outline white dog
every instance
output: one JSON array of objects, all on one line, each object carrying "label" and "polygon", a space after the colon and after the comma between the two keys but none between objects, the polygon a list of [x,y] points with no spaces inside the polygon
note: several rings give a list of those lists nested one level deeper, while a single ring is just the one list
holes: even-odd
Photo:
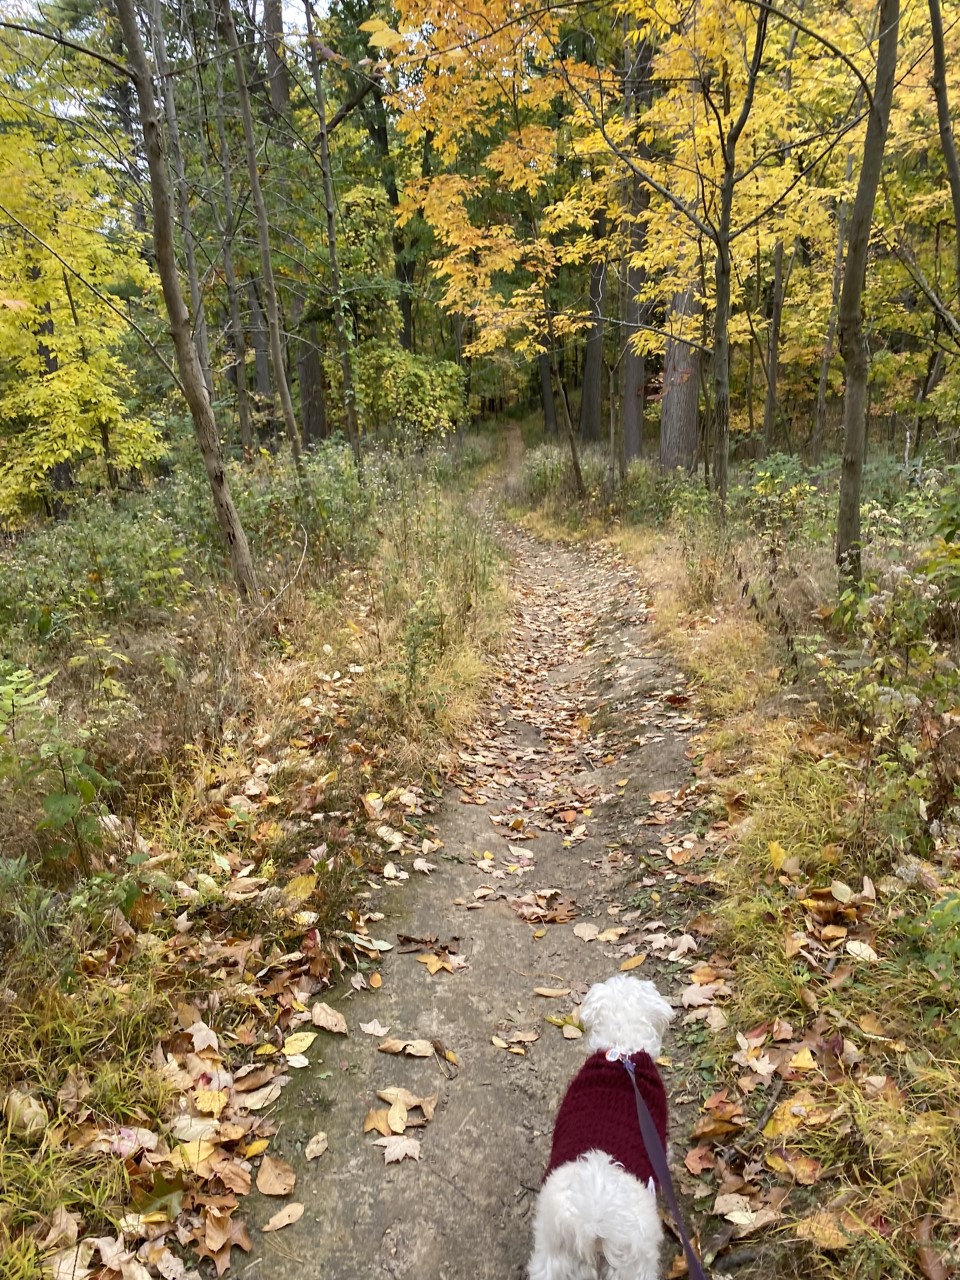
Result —
[{"label": "white dog", "polygon": [[651,983],[625,974],[618,974],[590,988],[579,1010],[591,1055],[570,1085],[556,1119],[551,1157],[537,1203],[534,1224],[534,1245],[529,1267],[530,1280],[657,1280],[663,1231],[657,1207],[656,1185],[640,1132],[633,1084],[622,1059],[631,1058],[637,1082],[666,1150],[667,1097],[654,1061],[674,1011]]}]

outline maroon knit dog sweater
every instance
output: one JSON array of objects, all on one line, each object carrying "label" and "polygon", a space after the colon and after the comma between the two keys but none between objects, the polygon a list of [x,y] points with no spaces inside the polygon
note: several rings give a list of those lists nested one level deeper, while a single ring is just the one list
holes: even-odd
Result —
[{"label": "maroon knit dog sweater", "polygon": [[[652,1177],[656,1181],[640,1130],[632,1081],[622,1061],[609,1061],[602,1051],[591,1056],[571,1082],[557,1115],[550,1160],[543,1181],[559,1166],[594,1150],[603,1151],[646,1186]],[[641,1052],[630,1056],[635,1068],[637,1085],[650,1111],[665,1151],[667,1122],[667,1102],[665,1090],[656,1066],[648,1054]]]}]

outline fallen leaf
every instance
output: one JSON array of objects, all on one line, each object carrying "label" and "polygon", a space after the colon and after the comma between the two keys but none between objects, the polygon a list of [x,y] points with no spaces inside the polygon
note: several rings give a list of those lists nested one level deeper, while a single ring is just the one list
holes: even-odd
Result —
[{"label": "fallen leaf", "polygon": [[597,936],[597,940],[603,942],[616,942],[629,931],[627,927],[621,926],[614,926],[601,931]]},{"label": "fallen leaf", "polygon": [[296,1181],[296,1174],[292,1167],[286,1162],[278,1157],[267,1155],[263,1158],[256,1180],[257,1189],[264,1195],[281,1196],[289,1194],[294,1188]]},{"label": "fallen leaf", "polygon": [[[315,1032],[297,1032],[286,1037],[283,1044],[283,1053],[287,1056],[302,1055],[309,1049],[318,1036]],[[344,1022],[344,1033],[346,1033],[346,1026]]]},{"label": "fallen leaf", "polygon": [[868,962],[875,962],[879,960],[879,956],[872,946],[865,942],[856,940],[848,940],[845,948],[848,954],[855,958]]},{"label": "fallen leaf", "polygon": [[40,1101],[29,1094],[12,1088],[7,1094],[3,1104],[3,1116],[11,1133],[24,1137],[36,1137],[45,1130],[49,1119],[46,1109]]},{"label": "fallen leaf", "polygon": [[209,1026],[202,1021],[199,1021],[187,1029],[192,1038],[195,1051],[199,1054],[206,1047],[218,1052],[219,1046],[217,1036]]},{"label": "fallen leaf", "polygon": [[646,959],[647,953],[644,952],[623,961],[620,966],[620,971],[627,972],[632,970],[643,964]]},{"label": "fallen leaf", "polygon": [[317,1133],[310,1139],[305,1148],[304,1155],[307,1160],[312,1160],[318,1158],[328,1150],[328,1141],[326,1133],[321,1131]]},{"label": "fallen leaf", "polygon": [[200,1112],[213,1115],[217,1119],[228,1102],[228,1094],[226,1090],[200,1089],[194,1095],[194,1104]]},{"label": "fallen leaf", "polygon": [[278,1230],[297,1222],[303,1215],[305,1206],[301,1203],[293,1202],[286,1205],[270,1218],[268,1222],[262,1227],[262,1231],[266,1233]]},{"label": "fallen leaf", "polygon": [[41,1249],[45,1251],[74,1245],[77,1241],[79,1232],[80,1219],[78,1215],[71,1213],[63,1206],[57,1206],[49,1216],[49,1229],[41,1244]]},{"label": "fallen leaf", "polygon": [[370,987],[374,989],[380,989],[382,986],[382,975],[378,972],[374,972],[370,975],[369,982]]},{"label": "fallen leaf", "polygon": [[365,1034],[376,1037],[385,1037],[391,1028],[382,1025],[375,1019],[366,1023],[360,1023],[360,1030]]},{"label": "fallen leaf", "polygon": [[546,998],[558,998],[567,996],[571,994],[571,989],[567,988],[555,988],[539,987],[534,989],[534,994]]},{"label": "fallen leaf", "polygon": [[421,955],[417,957],[418,962],[424,964],[431,976],[435,975],[442,970],[453,973],[453,966],[449,959],[445,956],[441,956],[431,953],[425,955]]},{"label": "fallen leaf", "polygon": [[375,1140],[373,1145],[382,1147],[384,1151],[384,1164],[399,1162],[406,1158],[420,1160],[420,1143],[416,1139],[406,1136],[393,1135]]},{"label": "fallen leaf", "polygon": [[260,1089],[239,1095],[235,1100],[236,1106],[252,1111],[259,1111],[271,1104],[280,1096],[282,1085],[275,1081]]},{"label": "fallen leaf", "polygon": [[788,1064],[790,1068],[799,1071],[812,1071],[817,1069],[817,1064],[808,1046],[804,1046],[790,1059]]},{"label": "fallen leaf", "polygon": [[311,1014],[312,1021],[314,1025],[335,1034],[348,1035],[348,1029],[346,1021],[342,1014],[332,1008],[325,1003],[319,1002],[313,1006]]},{"label": "fallen leaf", "polygon": [[90,1266],[95,1246],[93,1239],[86,1239],[73,1246],[58,1251],[44,1258],[42,1264],[43,1274],[51,1280],[84,1280],[93,1273]]},{"label": "fallen leaf", "polygon": [[388,1112],[387,1121],[390,1132],[394,1134],[402,1134],[407,1124],[408,1113],[406,1107],[400,1100],[396,1100],[391,1105]]},{"label": "fallen leaf", "polygon": [[795,1227],[795,1233],[798,1238],[809,1241],[822,1249],[830,1251],[848,1248],[854,1243],[854,1236],[863,1234],[865,1228],[861,1227],[851,1215],[846,1213],[837,1214],[825,1210],[816,1212],[797,1223]]},{"label": "fallen leaf", "polygon": [[225,1158],[215,1162],[213,1166],[214,1172],[228,1190],[240,1195],[248,1195],[251,1188],[251,1174],[239,1160]]},{"label": "fallen leaf", "polygon": [[599,926],[590,922],[581,922],[573,927],[573,932],[577,937],[586,942],[594,940],[599,936]]},{"label": "fallen leaf", "polygon": [[213,1142],[204,1140],[182,1143],[175,1148],[168,1159],[168,1163],[177,1169],[188,1169],[202,1176],[210,1176],[203,1172],[205,1166],[209,1170],[209,1162],[212,1156],[217,1149]]},{"label": "fallen leaf", "polygon": [[704,1171],[714,1168],[716,1161],[715,1153],[706,1145],[698,1145],[687,1152],[684,1158],[684,1163],[689,1172],[695,1176],[701,1175]]},{"label": "fallen leaf", "polygon": [[565,1039],[576,1039],[581,1037],[583,1033],[580,1027],[574,1025],[569,1023],[565,1023],[562,1028],[562,1034]]},{"label": "fallen leaf", "polygon": [[389,1124],[389,1110],[385,1108],[369,1110],[364,1118],[363,1127],[363,1133],[375,1131],[386,1137],[391,1136],[391,1130]]}]

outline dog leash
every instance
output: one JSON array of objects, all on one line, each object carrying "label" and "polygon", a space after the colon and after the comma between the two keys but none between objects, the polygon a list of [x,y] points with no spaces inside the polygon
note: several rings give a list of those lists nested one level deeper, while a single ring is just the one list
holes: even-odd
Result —
[{"label": "dog leash", "polygon": [[622,1061],[630,1077],[633,1087],[640,1130],[650,1163],[674,1220],[687,1261],[689,1280],[707,1280],[703,1266],[684,1224],[665,1152],[654,1120],[637,1084],[634,1063],[627,1057],[622,1057]]}]

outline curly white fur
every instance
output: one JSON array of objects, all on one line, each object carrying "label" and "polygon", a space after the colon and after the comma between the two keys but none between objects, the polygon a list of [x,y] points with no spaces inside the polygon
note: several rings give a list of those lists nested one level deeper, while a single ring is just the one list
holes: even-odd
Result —
[{"label": "curly white fur", "polygon": [[[547,1179],[538,1198],[534,1222],[534,1245],[529,1267],[529,1280],[657,1280],[663,1232],[653,1187],[642,1184],[603,1151],[594,1150],[555,1169]],[[626,974],[618,974],[590,988],[581,1006],[580,1017],[586,1031],[585,1045],[590,1052],[613,1050],[623,1055],[645,1052],[656,1058],[673,1011],[651,983]]]}]

